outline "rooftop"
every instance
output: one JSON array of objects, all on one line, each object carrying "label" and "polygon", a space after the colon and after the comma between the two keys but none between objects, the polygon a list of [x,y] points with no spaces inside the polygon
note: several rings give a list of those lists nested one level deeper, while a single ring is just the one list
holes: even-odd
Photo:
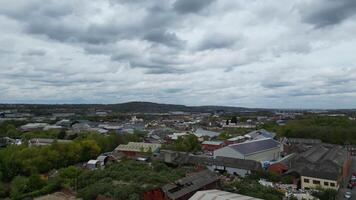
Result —
[{"label": "rooftop", "polygon": [[129,142],[129,143],[125,145],[126,144],[121,144],[114,150],[117,151],[126,151],[143,152],[148,152],[150,149],[153,152],[157,150],[157,149],[161,147],[161,144],[151,143],[145,143],[133,142]]},{"label": "rooftop", "polygon": [[258,152],[269,150],[269,149],[280,148],[280,143],[272,139],[260,139],[262,140],[257,140],[249,141],[242,143],[234,144],[227,146],[244,155],[248,155],[257,153]]},{"label": "rooftop", "polygon": [[216,174],[208,170],[203,170],[205,171],[198,172],[185,177],[177,181],[173,184],[174,183],[167,184],[162,187],[162,189],[169,198],[173,200],[177,199],[185,195],[198,190],[205,186],[215,182],[219,180]]},{"label": "rooftop", "polygon": [[214,189],[215,190],[210,190],[200,191],[196,192],[189,200],[261,200],[263,199],[256,198],[238,194]]}]

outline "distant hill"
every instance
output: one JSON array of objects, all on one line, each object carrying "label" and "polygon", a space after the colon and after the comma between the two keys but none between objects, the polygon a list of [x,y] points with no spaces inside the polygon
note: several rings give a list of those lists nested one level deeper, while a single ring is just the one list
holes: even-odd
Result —
[{"label": "distant hill", "polygon": [[81,110],[110,110],[118,112],[134,112],[157,113],[162,113],[182,111],[183,112],[216,112],[220,111],[229,112],[254,111],[257,109],[253,109],[238,107],[216,106],[190,106],[170,104],[165,104],[149,102],[125,102],[127,103],[111,104],[0,104],[0,110],[13,109],[17,109],[20,111],[41,110],[43,111],[47,110],[58,111],[58,112],[62,111],[73,112]]}]

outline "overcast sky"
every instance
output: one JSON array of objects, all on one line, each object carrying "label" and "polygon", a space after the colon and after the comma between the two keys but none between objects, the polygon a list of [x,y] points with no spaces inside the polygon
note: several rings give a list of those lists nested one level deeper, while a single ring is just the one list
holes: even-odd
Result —
[{"label": "overcast sky", "polygon": [[193,105],[223,105],[253,107],[296,108],[356,108],[356,0],[146,0],[103,0],[97,1],[77,0],[0,0],[0,103],[116,103],[130,101],[147,101]]}]

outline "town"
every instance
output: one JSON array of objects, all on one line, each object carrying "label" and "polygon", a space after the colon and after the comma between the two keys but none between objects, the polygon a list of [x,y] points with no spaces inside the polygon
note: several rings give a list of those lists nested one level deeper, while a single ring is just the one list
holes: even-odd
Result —
[{"label": "town", "polygon": [[95,199],[99,200],[120,199],[167,200],[260,199],[273,200],[282,199],[352,199],[356,194],[352,189],[356,184],[356,162],[354,158],[356,154],[356,110],[294,110],[254,109],[226,107],[192,107],[142,102],[128,102],[130,103],[107,105],[48,105],[0,104],[0,198],[9,199],[34,199],[38,200],[55,199]]}]

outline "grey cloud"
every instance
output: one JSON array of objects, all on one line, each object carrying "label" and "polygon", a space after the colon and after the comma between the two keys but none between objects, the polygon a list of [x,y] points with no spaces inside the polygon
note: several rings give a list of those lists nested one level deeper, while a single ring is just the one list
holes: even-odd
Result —
[{"label": "grey cloud", "polygon": [[46,55],[46,51],[38,49],[32,49],[24,53],[24,55],[33,56],[42,56]]},{"label": "grey cloud", "polygon": [[233,46],[237,40],[234,38],[222,35],[214,35],[206,38],[200,43],[198,49],[201,50],[218,49],[225,48],[229,48]]},{"label": "grey cloud", "polygon": [[294,86],[295,84],[291,82],[285,82],[281,81],[283,82],[276,82],[264,83],[261,85],[265,88],[272,89],[277,89],[283,87]]},{"label": "grey cloud", "polygon": [[184,89],[178,88],[170,88],[172,89],[168,89],[164,90],[164,92],[169,93],[178,93],[184,91]]},{"label": "grey cloud", "polygon": [[356,1],[352,0],[316,0],[312,1],[311,5],[307,5],[300,8],[302,15],[304,21],[311,24],[315,25],[317,27],[323,27],[331,25],[339,24],[344,20],[356,14]]},{"label": "grey cloud", "polygon": [[176,1],[173,5],[175,11],[182,14],[190,13],[194,13],[198,12],[204,8],[210,5],[214,0],[176,0]]},{"label": "grey cloud", "polygon": [[180,40],[175,33],[172,33],[165,30],[157,29],[159,30],[153,30],[145,35],[144,38],[146,40],[153,42],[176,47],[180,47],[184,45],[184,41]]}]

